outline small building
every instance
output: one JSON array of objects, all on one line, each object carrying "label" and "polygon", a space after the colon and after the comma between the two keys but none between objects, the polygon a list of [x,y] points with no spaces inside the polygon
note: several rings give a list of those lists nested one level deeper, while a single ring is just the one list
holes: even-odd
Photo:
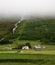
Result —
[{"label": "small building", "polygon": [[40,46],[33,46],[34,49],[40,49],[42,47]]},{"label": "small building", "polygon": [[24,49],[28,50],[30,48],[27,46],[23,46],[22,49]]},{"label": "small building", "polygon": [[33,46],[33,49],[44,49],[45,47],[40,45],[37,45]]},{"label": "small building", "polygon": [[40,46],[39,44],[32,47],[35,49],[41,49],[42,48],[41,45]]}]

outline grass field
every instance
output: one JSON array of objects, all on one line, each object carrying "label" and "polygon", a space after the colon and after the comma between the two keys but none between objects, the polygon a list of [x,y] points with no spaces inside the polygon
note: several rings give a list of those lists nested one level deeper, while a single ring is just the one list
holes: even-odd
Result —
[{"label": "grass field", "polygon": [[[13,43],[14,44],[12,44],[0,45],[0,65],[55,65],[55,45],[47,45],[45,44],[43,45],[42,42],[38,41],[26,40],[21,40],[15,39]],[[31,44],[31,46],[40,44],[41,45],[42,45],[46,47],[45,49],[40,49],[36,50],[32,49],[26,50],[9,50],[4,48],[9,47],[9,45],[11,45],[11,47],[18,47],[16,46],[20,43],[25,44],[26,42],[30,42]]]},{"label": "grass field", "polygon": [[55,50],[50,50],[52,51],[48,50],[49,51],[45,50],[2,50],[1,49],[0,54],[3,53],[11,53],[12,55],[12,53],[25,54],[44,54],[55,55]]},{"label": "grass field", "polygon": [[[0,50],[0,65],[55,65],[55,50],[33,50],[29,49],[31,50]],[[21,51],[22,51],[22,52],[21,53]]]},{"label": "grass field", "polygon": [[[55,45],[50,45],[51,44],[45,43],[43,44],[43,42],[40,42],[40,40],[34,41],[33,40],[19,40],[19,38],[12,39],[13,40],[9,39],[10,40],[14,42],[10,44],[4,44],[4,45],[0,45],[0,65],[55,65]],[[23,32],[22,32],[22,30],[27,33],[28,33],[28,35],[30,34],[31,35],[30,33],[34,33],[34,34],[31,34],[34,35],[34,38],[37,36],[38,37],[39,37],[38,34],[41,34],[41,36],[43,35],[40,32],[38,32],[39,30],[41,31],[42,30],[42,32],[44,31],[45,33],[46,27],[51,30],[51,32],[55,32],[55,30],[52,31],[53,28],[55,27],[55,25],[51,26],[52,24],[50,26],[49,25],[47,26],[47,22],[45,26],[44,25],[42,26],[42,24],[40,22],[41,26],[37,25],[37,27],[35,27],[36,24],[34,24],[34,27],[33,27],[32,26],[30,27],[30,26],[27,26],[25,27],[25,24],[23,25],[23,23],[21,24],[21,29],[20,32],[19,32],[19,28],[18,27],[16,33],[18,33],[18,32],[21,33],[21,36]],[[29,49],[29,50],[14,50],[12,49],[12,50],[7,49],[11,45],[11,48],[14,48],[18,46],[18,44],[24,44],[28,42],[31,44],[31,46],[37,45],[39,44],[45,47],[45,49],[37,49],[37,50],[34,50],[34,49]],[[15,23],[15,22],[13,22],[11,23],[11,22],[6,22],[5,24],[4,22],[2,23],[0,22],[0,34],[2,37],[6,37],[6,35],[9,36],[9,32],[11,32],[12,29]],[[27,36],[29,38],[29,37],[32,38],[32,36]],[[34,30],[36,30],[36,32],[35,31],[33,31],[33,28],[34,28]],[[36,35],[35,33],[38,32],[38,34]],[[54,35],[52,35],[55,38]],[[29,31],[32,30],[31,32]],[[29,34],[28,31],[30,32]],[[26,32],[25,30],[27,30]],[[54,43],[55,44],[55,42]],[[54,22],[55,23],[55,22]],[[39,26],[39,27],[38,26]],[[49,27],[48,27],[49,26]],[[53,27],[54,26],[54,27]],[[24,27],[25,27],[25,28]],[[51,28],[52,27],[52,28]],[[37,30],[38,30],[38,31]],[[50,31],[49,31],[50,32]],[[48,36],[48,35],[47,35]],[[51,36],[51,35],[50,35]],[[8,38],[8,37],[7,37]],[[42,37],[43,38],[43,37]]]},{"label": "grass field", "polygon": [[[0,50],[0,65],[55,65],[55,50],[33,50],[29,49],[31,50]],[[21,53],[21,51],[22,51],[22,52]]]},{"label": "grass field", "polygon": [[24,64],[29,65],[55,65],[55,55],[42,54],[16,54],[18,53],[14,54],[9,54],[5,53],[7,54],[0,54],[0,65],[14,65],[12,64],[17,65],[26,65]]}]

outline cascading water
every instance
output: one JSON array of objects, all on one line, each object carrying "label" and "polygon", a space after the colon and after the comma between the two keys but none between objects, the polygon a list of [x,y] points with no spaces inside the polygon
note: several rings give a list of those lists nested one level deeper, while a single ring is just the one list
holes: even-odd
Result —
[{"label": "cascading water", "polygon": [[13,35],[14,34],[17,28],[19,23],[21,23],[22,19],[23,21],[23,16],[15,25],[15,26],[12,31],[13,31]]}]

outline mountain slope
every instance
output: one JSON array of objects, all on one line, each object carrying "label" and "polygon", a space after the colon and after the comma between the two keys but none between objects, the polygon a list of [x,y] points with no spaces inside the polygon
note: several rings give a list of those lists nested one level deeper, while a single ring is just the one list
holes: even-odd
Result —
[{"label": "mountain slope", "polygon": [[21,21],[23,22],[19,25],[18,26],[18,27],[15,34],[17,34],[20,40],[21,39],[25,39],[36,40],[40,39],[41,40],[45,40],[45,38],[48,42],[49,40],[54,41],[55,39],[54,35],[55,37],[55,19],[29,19],[27,20]]}]

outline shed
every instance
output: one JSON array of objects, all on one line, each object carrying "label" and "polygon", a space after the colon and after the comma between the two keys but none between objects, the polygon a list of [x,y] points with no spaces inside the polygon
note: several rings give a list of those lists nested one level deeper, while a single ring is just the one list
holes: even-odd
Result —
[{"label": "shed", "polygon": [[27,46],[23,46],[22,49],[27,49],[28,51],[29,47]]}]

